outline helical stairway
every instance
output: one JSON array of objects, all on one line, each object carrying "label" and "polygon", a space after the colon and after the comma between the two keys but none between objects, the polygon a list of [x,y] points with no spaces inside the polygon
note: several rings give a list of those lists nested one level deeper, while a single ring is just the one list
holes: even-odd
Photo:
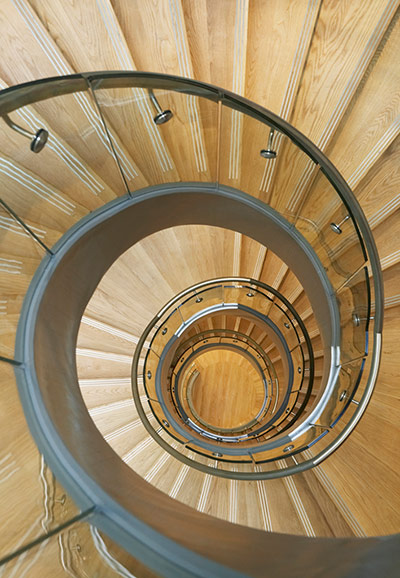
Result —
[{"label": "helical stairway", "polygon": [[399,398],[398,394],[399,268],[399,66],[393,65],[400,42],[399,2],[260,1],[90,1],[72,4],[45,0],[4,0],[0,3],[4,62],[0,65],[1,227],[1,403],[3,451],[0,457],[3,519],[0,560],[0,576],[138,576],[254,576],[395,577],[399,563]]}]

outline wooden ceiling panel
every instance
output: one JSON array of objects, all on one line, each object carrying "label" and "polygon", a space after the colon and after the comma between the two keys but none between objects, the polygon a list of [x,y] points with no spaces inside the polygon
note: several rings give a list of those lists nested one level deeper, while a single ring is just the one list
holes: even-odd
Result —
[{"label": "wooden ceiling panel", "polygon": [[2,32],[0,36],[0,48],[2,56],[1,69],[1,77],[10,85],[21,83],[40,78],[53,76],[60,74],[59,69],[63,68],[65,74],[74,72],[68,64],[63,59],[59,62],[53,59],[54,51],[53,52],[54,42],[52,38],[48,39],[49,45],[43,41],[48,38],[48,33],[29,5],[25,0],[19,0],[15,3],[10,0],[3,0],[0,7],[0,20]]},{"label": "wooden ceiling panel", "polygon": [[393,266],[400,261],[400,208],[397,208],[396,211],[374,229],[374,237],[378,250],[381,262],[381,266],[383,270]]},{"label": "wooden ceiling panel", "polygon": [[248,0],[220,0],[216,2],[212,0],[183,0],[183,8],[186,24],[187,34],[193,66],[193,73],[195,78],[238,93],[243,95],[245,84],[249,4]]},{"label": "wooden ceiling panel", "polygon": [[218,428],[234,428],[243,426],[252,420],[262,408],[263,396],[263,383],[259,373],[246,357],[237,352],[220,349],[205,352],[195,359],[194,364],[199,373],[191,392],[193,406],[198,415],[209,424]]},{"label": "wooden ceiling panel", "polygon": [[250,1],[249,10],[247,56],[246,97],[270,110],[286,119],[289,119],[296,97],[313,33],[316,19],[319,11],[320,1],[296,0],[272,0],[266,5],[264,0]]},{"label": "wooden ceiling panel", "polygon": [[186,34],[186,28],[182,5],[180,0],[160,0],[156,2],[152,1],[132,0],[112,0],[114,11],[138,70],[157,72],[168,74],[192,77],[191,56],[189,52]]},{"label": "wooden ceiling panel", "polygon": [[58,48],[76,72],[84,72],[96,70],[109,70],[134,69],[134,62],[128,50],[118,22],[109,0],[86,0],[82,2],[67,1],[57,2],[50,0],[17,0],[18,4],[30,4],[46,31],[48,36],[53,39]]},{"label": "wooden ceiling panel", "polygon": [[398,49],[400,42],[400,14],[382,43],[381,47],[367,72],[365,79],[348,114],[344,117],[342,125],[338,130],[338,136],[333,147],[329,147],[328,156],[341,172],[351,188],[355,188],[400,132],[400,67],[393,64],[398,60]]},{"label": "wooden ceiling panel", "polygon": [[363,76],[397,8],[397,2],[391,1],[385,3],[380,0],[372,0],[365,11],[365,3],[361,0],[344,0],[340,2],[329,0],[322,4],[297,102],[291,122],[324,149],[330,137]]},{"label": "wooden ceiling panel", "polygon": [[400,137],[397,137],[390,147],[383,153],[379,160],[367,174],[354,191],[368,220],[371,227],[375,227],[389,216],[399,207],[400,201],[400,193],[396,192],[400,190]]},{"label": "wooden ceiling panel", "polygon": [[[379,1],[371,2],[368,10],[364,10],[362,1],[353,2],[345,1],[339,3],[332,0],[322,4],[294,111],[290,121],[295,126],[323,150],[327,148],[371,61],[397,8],[398,1],[390,1],[384,5]],[[295,167],[290,159],[291,153],[290,148],[282,147],[282,158],[278,167],[274,185],[277,195],[284,190],[287,199],[290,199],[289,208],[307,191],[315,176],[314,164],[305,157]],[[287,171],[289,165],[291,170]]]},{"label": "wooden ceiling panel", "polygon": [[385,294],[385,308],[397,307],[400,303],[400,287],[399,283],[400,273],[400,262],[385,271],[383,275],[384,280]]}]

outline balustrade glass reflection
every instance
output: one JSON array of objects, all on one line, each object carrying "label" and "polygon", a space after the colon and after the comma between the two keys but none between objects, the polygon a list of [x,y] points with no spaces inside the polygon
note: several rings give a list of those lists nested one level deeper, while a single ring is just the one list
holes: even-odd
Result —
[{"label": "balustrade glass reflection", "polygon": [[[2,539],[0,543],[0,560],[44,535],[78,514],[78,510],[49,469],[30,434],[19,398],[14,372],[15,367],[9,363],[0,361],[0,425],[2,442],[0,456],[0,483],[1,489],[0,516],[3,521]],[[16,368],[17,372],[22,372],[23,368]]]}]

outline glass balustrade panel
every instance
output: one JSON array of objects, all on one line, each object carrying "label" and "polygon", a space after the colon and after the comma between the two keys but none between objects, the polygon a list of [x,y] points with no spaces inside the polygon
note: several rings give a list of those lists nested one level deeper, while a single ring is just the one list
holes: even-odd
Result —
[{"label": "glass balustrade panel", "polygon": [[156,394],[155,384],[156,380],[156,374],[159,363],[159,357],[151,348],[147,352],[145,360],[143,367],[143,374],[138,367],[138,375],[143,375],[143,383],[145,387],[145,390],[150,397],[154,397]]},{"label": "glass balustrade panel", "polygon": [[212,329],[211,331],[210,329],[210,334],[206,335],[204,335],[202,339],[200,341],[193,345],[193,351],[197,352],[205,347],[208,347],[212,345],[215,346],[219,345],[221,342],[221,338],[218,336],[213,335]]},{"label": "glass balustrade panel", "polygon": [[[315,428],[311,428],[294,440],[288,440],[280,445],[279,447],[271,449],[267,451],[261,451],[253,454],[255,461],[259,463],[266,462],[269,460],[281,459],[292,454],[302,450],[314,441],[317,436],[321,433],[320,431],[316,432]],[[272,440],[275,440],[279,434],[279,428],[275,430],[277,435],[273,436]],[[288,435],[284,431],[282,434],[283,440]],[[260,440],[261,444],[264,440]],[[284,426],[282,424],[281,430]]]},{"label": "glass balustrade panel", "polygon": [[[142,404],[147,416],[150,425],[155,432],[161,437],[165,437],[163,432],[165,432],[168,445],[171,445],[171,437],[184,443],[185,443],[191,435],[190,430],[182,424],[183,428],[189,432],[183,435],[175,429],[173,423],[168,415],[164,411],[160,403],[150,398],[147,403],[147,408],[145,403]],[[182,421],[181,412],[178,407],[171,402],[170,410],[172,417],[176,422],[181,424]]]},{"label": "glass balustrade panel", "polygon": [[160,357],[167,344],[171,341],[171,344],[175,342],[177,338],[175,334],[178,329],[182,327],[184,321],[177,303],[175,305],[168,310],[157,323],[158,329],[154,335],[150,343],[150,347],[153,353],[154,353]]},{"label": "glass balustrade panel", "polygon": [[144,575],[156,578],[157,574],[153,573],[114,542],[87,522],[82,521],[73,523],[67,528],[25,551],[6,563],[2,568],[6,576],[50,576],[54,578],[72,576],[112,577]]},{"label": "glass balustrade panel", "polygon": [[273,304],[271,300],[274,296],[272,294],[261,292],[250,286],[246,287],[246,286],[239,290],[238,299],[238,303],[253,309],[262,315],[268,317],[270,317],[271,310],[273,309]]},{"label": "glass balustrade panel", "polygon": [[[257,291],[251,287],[241,286],[243,287],[224,287],[224,299],[226,303],[236,302],[245,308],[253,309],[267,318],[280,330],[290,349],[297,344],[298,340],[296,333],[282,310],[278,307],[268,298],[269,294],[265,294]],[[273,327],[267,331],[267,335],[275,329]],[[262,317],[259,322],[259,327],[263,322]],[[262,346],[265,346],[264,341]],[[280,323],[278,326],[276,322]]]},{"label": "glass balustrade panel", "polygon": [[187,322],[192,319],[197,315],[202,316],[208,311],[212,314],[212,308],[217,308],[223,304],[223,288],[221,284],[216,286],[212,286],[203,290],[196,291],[196,294],[192,295],[184,300],[179,307],[179,310],[184,321]]},{"label": "glass balustrade panel", "polygon": [[315,180],[300,200],[297,209],[295,222],[296,228],[300,231],[310,244],[327,272],[328,277],[334,288],[338,288],[358,270],[365,263],[365,255],[355,226],[348,210],[341,200],[337,192],[320,170]]},{"label": "glass balustrade panel", "polygon": [[[315,164],[307,156],[284,135],[275,131],[271,138],[271,132],[269,126],[252,117],[224,105],[222,107],[220,132],[219,183],[234,187],[259,199],[275,209],[285,217],[289,212],[291,199],[296,192],[297,180],[292,178],[294,174],[301,176],[302,168],[307,169],[309,162],[314,168]],[[291,166],[292,170],[288,174],[287,166]]]},{"label": "glass balustrade panel", "polygon": [[[14,366],[7,362],[0,361],[0,423],[2,442],[0,456],[0,473],[1,491],[0,512],[3,523],[2,539],[0,543],[0,560],[51,531],[79,513],[76,507],[51,472],[37,448],[30,434],[19,398],[14,372]],[[16,372],[23,372],[22,368],[17,368]]]},{"label": "glass balustrade panel", "polygon": [[[193,436],[190,429],[187,429],[187,434],[183,435],[179,432],[177,432],[173,425],[168,422],[169,426],[163,424],[164,428],[157,428],[157,435],[169,445],[181,453],[186,448],[186,444],[190,443],[190,440],[195,437],[195,433],[193,431]],[[173,416],[177,419],[177,415]]]},{"label": "glass balustrade panel", "polygon": [[337,293],[337,298],[340,314],[341,336],[340,342],[341,350],[341,362],[346,363],[366,354],[368,346],[367,341],[370,312],[369,301],[369,281],[367,268],[363,268],[346,283]]},{"label": "glass balustrade panel", "polygon": [[53,97],[10,113],[10,118],[25,129],[35,133],[42,128],[48,131],[48,140],[43,149],[37,154],[31,151],[29,140],[11,129],[4,122],[0,122],[0,153],[2,197],[12,210],[39,234],[45,244],[51,247],[69,228],[86,215],[122,194],[127,192],[112,154],[108,139],[94,102],[89,92],[78,92],[71,95]]},{"label": "glass balustrade panel", "polygon": [[332,427],[348,407],[357,389],[363,368],[365,363],[363,359],[358,359],[353,362],[347,364],[341,367],[338,378],[336,382],[331,395],[321,415],[316,423],[326,426]]},{"label": "glass balustrade panel", "polygon": [[[354,397],[357,401],[361,399],[365,392],[371,370],[372,362],[373,364],[373,359],[372,355],[368,355],[368,356],[364,358],[364,365],[360,377],[359,382],[356,393],[355,392]],[[370,319],[370,327],[368,335],[372,335],[371,326],[374,323]],[[374,397],[372,397],[371,403],[375,403]],[[389,314],[385,318],[390,320]],[[392,310],[394,316],[397,314]],[[372,348],[372,344],[370,344],[369,347]],[[347,366],[345,365],[342,367],[344,368]]]},{"label": "glass balustrade panel", "polygon": [[305,368],[304,361],[301,348],[297,347],[297,348],[293,350],[291,354],[292,358],[293,366],[293,382],[291,390],[294,391],[298,390],[301,388],[305,373],[306,373]]},{"label": "glass balustrade panel", "polygon": [[283,308],[283,303],[276,296],[269,309],[268,316],[274,324],[275,323],[280,329],[284,323],[290,323],[291,317],[290,312],[286,312]]},{"label": "glass balustrade panel", "polygon": [[270,309],[269,318],[277,327],[282,333],[290,349],[297,345],[303,336],[303,332],[298,323],[294,314],[289,311],[291,310],[283,310],[283,306],[279,304],[278,299]]},{"label": "glass balustrade panel", "polygon": [[316,437],[314,442],[310,444],[309,448],[312,453],[312,455],[316,455],[325,450],[341,433],[347,424],[353,417],[357,409],[357,405],[350,403],[347,407],[345,412],[335,424],[332,429],[326,430],[319,429],[319,435]]},{"label": "glass balustrade panel", "polygon": [[[107,127],[117,135],[120,146],[116,152],[122,172],[131,191],[150,186],[171,182],[190,182],[194,181],[215,182],[217,170],[216,166],[218,135],[218,104],[200,97],[163,89],[148,90],[140,87],[102,88],[101,84],[95,89],[94,94]],[[121,154],[122,150],[130,160],[136,175],[128,181],[128,173],[125,159]]]},{"label": "glass balustrade panel", "polygon": [[[9,358],[14,358],[15,336],[24,298],[30,283],[42,259],[47,253],[46,249],[36,240],[28,232],[17,219],[0,205],[0,243],[1,247],[0,258],[0,316],[1,320],[0,341],[0,355]],[[34,229],[35,234],[41,239],[42,235],[40,229]]]}]

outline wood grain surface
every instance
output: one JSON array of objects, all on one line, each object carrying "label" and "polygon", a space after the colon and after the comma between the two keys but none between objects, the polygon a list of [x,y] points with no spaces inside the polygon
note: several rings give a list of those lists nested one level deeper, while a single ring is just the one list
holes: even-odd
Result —
[{"label": "wood grain surface", "polygon": [[[358,536],[391,534],[400,530],[398,361],[400,284],[399,141],[400,122],[399,73],[400,18],[398,0],[269,0],[94,0],[59,2],[51,0],[2,0],[0,7],[0,89],[35,79],[92,70],[145,70],[174,74],[210,82],[248,97],[291,122],[327,153],[352,187],[374,232],[384,274],[386,311],[383,357],[377,387],[366,414],[349,441],[322,466],[287,480],[241,482],[205,476],[165,454],[145,433],[130,398],[130,359],[142,330],[164,303],[183,288],[210,277],[245,275],[273,285],[294,303],[310,334],[316,357],[316,385],[321,383],[324,350],[311,305],[298,280],[278,256],[249,238],[228,230],[191,226],[163,231],[141,242],[117,261],[103,278],[84,315],[78,339],[77,364],[82,394],[93,420],[114,450],[141,476],[174,499],[223,520],[267,531],[312,536]],[[122,179],[93,97],[89,92],[59,97],[13,112],[11,118],[30,131],[47,128],[51,138],[39,157],[29,152],[29,142],[0,122],[0,195],[49,248],[79,219],[114,198],[149,185],[178,181],[217,181],[238,188],[270,204],[299,226],[339,286],[344,278],[334,272],[340,266],[346,273],[357,268],[360,255],[354,248],[355,230],[345,229],[341,237],[326,236],[330,222],[346,216],[330,186],[308,158],[281,135],[274,134],[275,161],[260,158],[260,150],[266,146],[270,129],[234,111],[179,94],[156,92],[161,105],[174,111],[172,122],[156,128],[147,93],[122,89],[95,93],[124,174]],[[2,556],[44,534],[54,523],[62,523],[76,511],[36,451],[22,418],[11,368],[2,363],[3,450],[0,456],[2,496],[0,514],[8,523]],[[45,251],[4,209],[0,207],[0,317],[0,354],[12,358],[22,299]],[[74,528],[4,568],[12,575],[62,575],[66,572],[108,572],[101,544],[86,527]],[[207,320],[206,329],[216,329],[216,323],[255,338],[275,360],[280,376],[283,370],[276,348],[254,323],[227,317]],[[222,416],[248,412],[255,395],[224,396]],[[146,577],[146,570],[125,559],[133,572]],[[327,240],[328,252],[318,249],[321,230]],[[109,551],[120,557],[114,545],[104,540]]]}]

